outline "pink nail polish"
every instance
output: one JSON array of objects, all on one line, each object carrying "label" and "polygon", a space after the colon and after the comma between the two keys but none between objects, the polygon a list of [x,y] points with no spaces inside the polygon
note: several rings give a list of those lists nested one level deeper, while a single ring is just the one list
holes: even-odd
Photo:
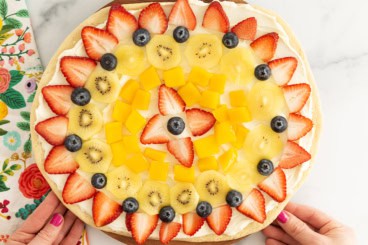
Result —
[{"label": "pink nail polish", "polygon": [[286,213],[286,212],[283,211],[278,215],[277,220],[282,223],[286,223],[288,219],[288,217]]},{"label": "pink nail polish", "polygon": [[63,220],[63,219],[62,215],[61,215],[57,213],[55,214],[54,214],[50,222],[51,224],[57,227],[60,226]]}]

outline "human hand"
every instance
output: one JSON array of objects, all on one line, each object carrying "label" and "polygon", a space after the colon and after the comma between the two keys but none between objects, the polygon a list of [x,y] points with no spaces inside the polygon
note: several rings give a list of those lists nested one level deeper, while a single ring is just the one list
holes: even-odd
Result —
[{"label": "human hand", "polygon": [[70,245],[77,244],[81,236],[84,229],[84,223],[80,220],[71,212],[66,209],[53,192],[50,192],[46,199],[41,204],[15,232],[9,237],[7,244],[12,245],[21,245],[25,244],[34,245],[40,245],[61,244]]},{"label": "human hand", "polygon": [[311,207],[294,203],[289,203],[279,215],[276,221],[262,231],[266,238],[266,245],[281,245],[290,244],[311,245],[309,244],[318,245],[352,245],[356,244],[355,235],[352,229],[334,220],[320,211]]}]

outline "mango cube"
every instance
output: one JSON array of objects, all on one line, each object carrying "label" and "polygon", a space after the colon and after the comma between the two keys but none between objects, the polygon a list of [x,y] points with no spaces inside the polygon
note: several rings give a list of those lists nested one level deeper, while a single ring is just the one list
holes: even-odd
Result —
[{"label": "mango cube", "polygon": [[146,158],[141,154],[139,153],[135,153],[137,154],[132,154],[126,159],[125,164],[129,169],[136,173],[140,173],[148,170],[150,165]]},{"label": "mango cube", "polygon": [[170,69],[163,72],[163,78],[166,86],[169,87],[179,87],[185,85],[185,80],[184,73],[182,67],[176,67],[171,69]]},{"label": "mango cube", "polygon": [[235,131],[236,133],[236,140],[237,141],[233,142],[233,146],[237,148],[237,149],[241,149],[243,146],[245,142],[245,140],[249,132],[250,131],[246,128],[240,125],[238,125]]},{"label": "mango cube", "polygon": [[222,122],[228,121],[229,120],[228,113],[228,109],[226,105],[221,105],[221,106],[214,110],[213,113],[213,114],[217,121]]},{"label": "mango cube", "polygon": [[145,125],[146,123],[146,119],[142,116],[135,110],[133,110],[128,117],[125,123],[126,128],[133,134],[137,134]]},{"label": "mango cube", "polygon": [[193,142],[195,150],[195,151],[199,158],[203,158],[211,156],[217,154],[219,150],[219,147],[217,143],[215,135],[211,135],[197,140]]},{"label": "mango cube", "polygon": [[236,150],[232,148],[230,149],[221,155],[218,159],[219,162],[221,166],[223,171],[226,172],[234,165],[237,160],[238,155]]},{"label": "mango cube", "polygon": [[209,90],[223,94],[224,92],[226,81],[226,75],[222,74],[215,74],[210,78],[209,85]]},{"label": "mango cube", "polygon": [[237,90],[235,91],[231,91],[229,94],[230,99],[230,103],[232,107],[243,107],[247,105],[246,100],[246,96],[244,90]]},{"label": "mango cube", "polygon": [[136,109],[143,110],[148,110],[150,103],[151,96],[150,92],[144,91],[146,90],[138,89],[133,99],[132,103],[132,107]]},{"label": "mango cube", "polygon": [[224,122],[222,123],[217,123],[215,126],[215,134],[217,143],[220,145],[228,143],[231,143],[236,141],[236,137],[235,132],[232,125],[228,122]]},{"label": "mango cube", "polygon": [[220,100],[220,95],[218,92],[208,91],[204,91],[201,96],[200,101],[199,99],[199,104],[203,107],[212,109],[216,109],[218,107]]},{"label": "mango cube", "polygon": [[218,170],[218,163],[215,157],[213,156],[209,156],[211,157],[203,158],[198,160],[197,165],[200,171],[203,172],[209,170]]},{"label": "mango cube", "polygon": [[247,107],[239,107],[235,108],[232,108],[228,110],[228,114],[230,122],[239,123],[247,122],[251,121],[252,118],[250,113]]},{"label": "mango cube", "polygon": [[119,141],[110,145],[111,147],[113,157],[112,160],[113,165],[117,167],[122,165],[125,161],[127,156],[127,154],[125,150],[125,146],[123,141]]},{"label": "mango cube", "polygon": [[187,182],[194,183],[195,181],[195,171],[194,167],[188,168],[181,165],[175,165],[174,168],[174,178],[176,181],[183,182]]},{"label": "mango cube", "polygon": [[212,77],[212,74],[210,73],[206,70],[202,68],[198,67],[193,67],[190,73],[187,81],[198,85],[203,87],[208,86],[210,78]]},{"label": "mango cube", "polygon": [[181,97],[185,102],[187,106],[191,106],[197,103],[198,103],[199,99],[200,99],[201,95],[199,91],[196,86],[191,83],[187,83],[187,84],[179,89],[178,92]]},{"label": "mango cube", "polygon": [[152,160],[161,162],[165,160],[167,153],[163,151],[158,150],[151,148],[146,148],[143,153],[145,157],[150,158]]},{"label": "mango cube", "polygon": [[168,176],[169,166],[169,164],[168,163],[160,162],[153,162],[150,164],[149,173],[149,178],[153,180],[162,181],[166,181]]},{"label": "mango cube", "polygon": [[125,150],[130,153],[136,153],[140,152],[139,141],[137,136],[135,135],[126,135],[128,136],[123,136],[122,138],[125,146]]},{"label": "mango cube", "polygon": [[143,71],[139,77],[139,79],[141,83],[143,88],[148,91],[157,87],[162,84],[158,74],[156,70],[152,65],[151,67],[150,67],[144,71]]},{"label": "mango cube", "polygon": [[138,82],[134,80],[130,80],[125,83],[120,92],[120,97],[124,100],[129,103],[131,103],[134,97],[136,92],[139,88],[140,86]]},{"label": "mango cube", "polygon": [[128,104],[118,100],[115,104],[114,107],[112,114],[112,118],[116,121],[123,122],[125,122],[127,118],[131,112],[131,109],[132,111],[131,105]]},{"label": "mango cube", "polygon": [[108,144],[114,143],[118,141],[122,140],[122,134],[123,126],[121,122],[111,122],[106,124],[105,125],[105,132],[106,140]]}]

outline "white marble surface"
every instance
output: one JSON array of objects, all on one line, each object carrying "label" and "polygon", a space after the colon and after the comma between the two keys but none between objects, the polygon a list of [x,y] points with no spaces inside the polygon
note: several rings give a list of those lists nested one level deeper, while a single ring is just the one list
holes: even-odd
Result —
[{"label": "white marble surface", "polygon": [[[360,244],[368,244],[367,222],[368,218],[368,159],[365,154],[368,150],[368,45],[367,16],[368,2],[363,0],[348,1],[332,0],[287,1],[283,0],[253,0],[251,1],[277,12],[286,19],[301,41],[309,58],[318,86],[324,114],[324,126],[315,166],[309,179],[293,199],[293,201],[309,204],[323,210],[339,220],[353,227],[357,234]],[[43,64],[46,65],[51,57],[65,37],[84,19],[110,0],[29,0],[29,8],[36,37]],[[91,229],[90,236],[91,244],[119,244],[100,232]],[[255,234],[244,240],[241,244],[264,244],[264,237],[260,234]]]}]

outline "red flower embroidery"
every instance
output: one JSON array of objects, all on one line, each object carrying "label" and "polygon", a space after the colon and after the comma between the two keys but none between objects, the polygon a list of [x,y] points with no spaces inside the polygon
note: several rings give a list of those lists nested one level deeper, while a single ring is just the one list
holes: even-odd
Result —
[{"label": "red flower embroidery", "polygon": [[11,78],[11,76],[8,70],[4,68],[0,68],[0,94],[5,92],[8,89]]},{"label": "red flower embroidery", "polygon": [[18,181],[19,185],[19,189],[23,194],[26,198],[30,198],[37,199],[41,198],[50,188],[47,182],[42,175],[38,168],[36,164],[34,163],[27,167],[21,175]]},{"label": "red flower embroidery", "polygon": [[10,202],[9,201],[5,199],[3,202],[0,202],[0,209],[1,213],[7,213],[9,211],[7,207],[7,206]]}]

